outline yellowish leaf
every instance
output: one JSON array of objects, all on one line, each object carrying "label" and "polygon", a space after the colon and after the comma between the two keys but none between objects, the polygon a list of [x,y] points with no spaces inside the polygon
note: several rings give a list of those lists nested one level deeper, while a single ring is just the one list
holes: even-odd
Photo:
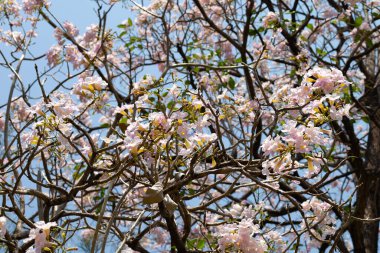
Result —
[{"label": "yellowish leaf", "polygon": [[211,168],[214,168],[217,164],[214,158],[215,157],[212,157],[212,161]]},{"label": "yellowish leaf", "polygon": [[314,166],[312,160],[312,158],[308,157],[307,159],[308,163],[308,167],[309,171],[314,171]]}]

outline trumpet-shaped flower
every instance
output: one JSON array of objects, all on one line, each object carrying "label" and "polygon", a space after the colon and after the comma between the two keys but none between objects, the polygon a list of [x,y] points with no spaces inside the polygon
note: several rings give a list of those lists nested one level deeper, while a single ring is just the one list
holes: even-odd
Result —
[{"label": "trumpet-shaped flower", "polygon": [[29,237],[25,240],[26,242],[32,240],[34,240],[34,248],[30,248],[27,252],[30,253],[34,252],[35,253],[41,253],[44,247],[48,247],[52,245],[49,241],[50,232],[50,228],[54,226],[58,226],[56,222],[50,222],[46,223],[43,221],[39,221],[34,224],[37,227],[30,230]]}]

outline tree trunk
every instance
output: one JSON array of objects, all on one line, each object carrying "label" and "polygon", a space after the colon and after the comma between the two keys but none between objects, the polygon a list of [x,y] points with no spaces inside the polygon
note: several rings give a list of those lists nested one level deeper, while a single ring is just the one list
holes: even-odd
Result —
[{"label": "tree trunk", "polygon": [[[373,51],[362,66],[359,65],[366,76],[366,86],[365,94],[361,100],[362,105],[367,109],[370,117],[368,139],[365,156],[364,168],[355,168],[359,170],[358,187],[356,202],[355,216],[366,219],[372,219],[380,217],[380,126],[380,93],[379,78],[376,74],[378,70],[378,58]],[[379,225],[379,221],[373,222],[354,221],[349,228],[354,246],[354,252],[373,253],[378,253]]]},{"label": "tree trunk", "polygon": [[[368,195],[366,196],[366,204],[364,208],[364,218],[376,218],[380,216],[380,129],[372,120],[369,125],[368,146],[367,145],[366,161],[365,172],[367,177],[364,182],[366,185]],[[372,253],[378,253],[378,246],[379,222],[369,222],[363,224],[363,228],[365,252]],[[380,121],[380,108],[378,107],[380,104],[380,89],[379,86],[376,90],[376,96],[373,98],[377,100],[377,107],[374,116],[374,120]]]}]

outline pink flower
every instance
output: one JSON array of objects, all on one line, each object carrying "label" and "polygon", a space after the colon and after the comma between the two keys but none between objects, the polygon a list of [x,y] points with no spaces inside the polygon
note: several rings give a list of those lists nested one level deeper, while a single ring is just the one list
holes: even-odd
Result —
[{"label": "pink flower", "polygon": [[66,31],[70,36],[75,37],[79,34],[79,31],[75,25],[70,22],[66,21],[63,25],[63,26]]},{"label": "pink flower", "polygon": [[92,239],[94,235],[95,231],[92,229],[85,229],[81,231],[80,235],[83,241],[87,242],[91,242]]},{"label": "pink flower", "polygon": [[310,178],[312,175],[317,174],[319,173],[321,169],[321,165],[323,165],[324,161],[322,158],[307,157],[307,163],[308,171],[306,175],[305,176],[306,178]]},{"label": "pink flower", "polygon": [[145,75],[143,79],[138,82],[134,83],[133,84],[133,92],[136,93],[140,93],[140,92],[145,90],[149,88],[150,85],[154,83],[154,81],[155,81],[153,77],[149,75]]},{"label": "pink flower", "polygon": [[9,40],[6,42],[9,44],[15,45],[20,48],[21,48],[23,43],[24,43],[24,37],[22,33],[18,31],[6,31],[3,33],[9,37]]},{"label": "pink flower", "polygon": [[322,138],[322,133],[319,128],[311,126],[306,127],[305,125],[295,126],[298,124],[295,122],[288,122],[284,126],[284,130],[281,131],[288,135],[282,138],[282,139],[288,143],[288,146],[293,146],[296,153],[303,153],[311,151],[312,145],[316,144],[321,145],[326,144],[327,140],[323,137]]},{"label": "pink flower", "polygon": [[74,84],[72,93],[78,95],[82,98],[92,98],[95,91],[100,91],[107,87],[107,83],[101,78],[97,76],[94,76],[90,77],[85,77],[84,79],[80,78],[76,84]]},{"label": "pink flower", "polygon": [[149,118],[150,121],[151,119],[152,125],[157,127],[160,126],[164,128],[166,130],[170,127],[168,120],[165,115],[161,112],[152,112],[154,113],[150,113],[148,118]]},{"label": "pink flower", "polygon": [[75,105],[69,94],[64,93],[56,91],[56,92],[52,93],[51,96],[51,102],[47,105],[50,107],[54,110],[57,116],[62,118],[72,116],[75,112],[79,111],[79,107]]},{"label": "pink flower", "polygon": [[32,13],[40,8],[44,7],[43,6],[47,7],[51,4],[46,0],[23,0],[23,7],[24,11],[28,14],[32,14]]},{"label": "pink flower", "polygon": [[199,132],[203,130],[204,128],[209,126],[210,125],[212,124],[208,121],[209,119],[209,115],[205,114],[205,115],[202,116],[204,117],[198,118],[198,121],[196,123],[196,131],[200,131]]},{"label": "pink flower", "polygon": [[214,141],[217,139],[217,135],[215,133],[209,134],[197,133],[189,139],[192,139],[190,140],[197,142],[199,146],[200,145],[206,144],[206,143]]},{"label": "pink flower", "polygon": [[281,143],[281,139],[280,136],[276,136],[274,139],[270,136],[263,141],[262,148],[263,152],[264,150],[264,155],[269,156],[267,155],[272,155],[275,153],[280,151],[284,149],[285,145]]},{"label": "pink flower", "polygon": [[69,46],[65,46],[66,55],[65,57],[66,61],[67,61],[73,64],[74,69],[78,69],[80,66],[82,62],[82,57],[81,57],[78,49],[76,45],[67,45]]},{"label": "pink flower", "polygon": [[266,16],[263,19],[263,26],[266,28],[270,27],[269,26],[278,22],[278,17],[276,13],[272,12],[268,12]]},{"label": "pink flower", "polygon": [[3,238],[5,236],[6,232],[6,221],[7,221],[6,217],[2,216],[0,218],[0,238]]},{"label": "pink flower", "polygon": [[30,230],[29,237],[24,241],[26,242],[32,240],[34,240],[34,249],[29,249],[28,252],[30,252],[41,253],[43,248],[51,246],[51,244],[49,241],[50,232],[50,228],[54,226],[58,226],[56,222],[52,222],[46,223],[43,221],[39,221],[34,224],[36,228]]},{"label": "pink flower", "polygon": [[329,69],[317,67],[314,67],[314,68],[307,72],[304,79],[303,84],[304,85],[312,84],[313,89],[314,88],[320,88],[325,94],[329,94],[336,91],[341,88],[345,87],[348,82],[347,81],[340,70],[333,68]]},{"label": "pink flower", "polygon": [[360,25],[359,30],[363,30],[367,31],[371,30],[371,28],[368,22],[364,22]]},{"label": "pink flower", "polygon": [[175,111],[177,112],[173,112],[170,118],[173,120],[178,119],[176,120],[181,120],[186,119],[184,118],[188,116],[188,113],[179,111]]},{"label": "pink flower", "polygon": [[175,84],[170,88],[169,93],[170,94],[175,98],[180,94],[180,91],[177,85]]},{"label": "pink flower", "polygon": [[[79,33],[79,30],[70,22],[66,21],[63,25],[63,27],[65,30],[66,34],[72,37],[76,37]],[[56,28],[54,32],[54,36],[58,42],[59,45],[63,45],[64,43],[63,32],[60,28]]]},{"label": "pink flower", "polygon": [[11,0],[7,0],[0,3],[4,6],[1,6],[7,11],[5,12],[9,15],[15,15],[13,16],[17,17],[21,14],[19,13],[21,9],[21,8],[18,2],[16,1]]},{"label": "pink flower", "polygon": [[181,123],[177,128],[177,134],[180,136],[184,138],[188,138],[189,136],[189,132],[190,128],[189,124],[185,123]]},{"label": "pink flower", "polygon": [[218,240],[219,248],[224,253],[227,247],[230,251],[232,247],[237,251],[241,251],[245,253],[249,253],[253,252],[258,253],[263,253],[267,250],[267,246],[264,240],[261,236],[256,236],[256,234],[260,233],[259,226],[254,224],[252,219],[244,219],[238,224],[229,224],[220,229],[216,235],[219,239]]},{"label": "pink flower", "polygon": [[326,218],[327,215],[329,210],[331,209],[331,205],[325,202],[323,202],[316,197],[315,196],[310,200],[306,201],[301,204],[302,207],[305,212],[311,211],[316,215],[317,221],[320,221]]},{"label": "pink flower", "polygon": [[336,120],[342,120],[343,116],[350,117],[349,114],[350,108],[351,110],[351,105],[348,104],[339,109],[336,109],[336,108],[333,104],[330,108],[330,115],[331,119]]},{"label": "pink flower", "polygon": [[14,118],[18,120],[19,122],[23,122],[29,120],[31,117],[29,110],[29,106],[27,105],[23,99],[18,99],[11,104],[11,108],[14,113]]},{"label": "pink flower", "polygon": [[321,77],[323,78],[318,78],[318,80],[314,83],[314,87],[318,87],[323,89],[323,90],[326,94],[332,92],[334,88],[334,84],[330,79]]},{"label": "pink flower", "polygon": [[[331,207],[329,204],[320,200],[315,196],[311,198],[313,199],[303,202],[301,205],[305,213],[312,213],[312,215],[306,215],[306,220],[304,219],[302,220],[301,227],[302,229],[306,229],[306,221],[311,228],[310,232],[308,229],[305,236],[305,240],[310,248],[314,247],[318,247],[321,243],[313,238],[316,237],[321,240],[326,238],[336,232],[335,223],[336,225],[336,220],[330,211]],[[313,226],[317,226],[318,232],[316,230]]]},{"label": "pink flower", "polygon": [[86,30],[87,30],[83,37],[83,42],[87,45],[94,42],[97,39],[99,27],[97,25],[93,24],[86,28]]},{"label": "pink flower", "polygon": [[46,55],[48,61],[48,65],[51,67],[57,66],[56,65],[60,62],[62,50],[62,47],[58,45],[54,45],[56,46],[52,46],[48,51]]},{"label": "pink flower", "polygon": [[234,217],[239,217],[239,216],[242,212],[243,211],[243,207],[239,204],[233,204],[230,210],[229,211],[230,214]]}]

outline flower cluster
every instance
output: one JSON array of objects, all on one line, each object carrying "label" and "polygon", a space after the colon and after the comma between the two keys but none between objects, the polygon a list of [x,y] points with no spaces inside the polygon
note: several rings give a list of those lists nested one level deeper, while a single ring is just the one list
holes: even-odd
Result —
[{"label": "flower cluster", "polygon": [[107,83],[100,78],[101,77],[93,76],[88,76],[90,77],[86,77],[83,79],[79,79],[78,81],[73,87],[72,93],[79,96],[82,99],[87,98],[91,98],[93,97],[95,92],[97,92],[101,91],[107,87]]},{"label": "flower cluster", "polygon": [[253,252],[264,253],[267,249],[267,245],[264,239],[260,234],[261,232],[258,225],[253,223],[253,219],[244,219],[240,222],[226,225],[221,229],[217,235],[219,247],[222,252],[229,252],[233,250],[240,251],[246,253]]},{"label": "flower cluster", "polygon": [[23,0],[23,9],[26,13],[31,14],[35,11],[43,7],[47,7],[51,4],[46,0]]},{"label": "flower cluster", "polygon": [[27,252],[30,253],[41,253],[42,251],[45,247],[49,247],[53,245],[49,240],[50,234],[50,228],[58,225],[57,224],[56,222],[50,222],[46,223],[42,221],[39,221],[34,224],[37,227],[30,230],[29,237],[24,241],[27,242],[31,240],[34,240],[34,248],[29,248]]},{"label": "flower cluster", "polygon": [[320,240],[327,239],[329,236],[334,234],[336,230],[335,223],[336,225],[336,220],[331,212],[331,205],[318,199],[317,197],[312,197],[312,199],[302,203],[302,208],[305,213],[313,214],[305,218],[307,219],[302,221],[301,228],[307,230],[307,240],[309,244],[308,248],[319,247],[320,245]]},{"label": "flower cluster", "polygon": [[263,173],[269,176],[271,168],[275,174],[288,173],[306,165],[294,160],[294,154],[303,154],[307,162],[308,171],[305,177],[309,177],[320,172],[320,166],[324,164],[324,160],[318,151],[330,144],[332,137],[332,132],[328,127],[323,124],[335,120],[340,120],[345,116],[350,118],[349,111],[352,105],[345,102],[343,95],[347,90],[348,82],[340,70],[315,67],[306,73],[304,79],[299,87],[291,87],[291,84],[286,85],[273,94],[271,100],[275,105],[279,104],[286,105],[287,113],[281,117],[282,125],[278,133],[275,137],[269,136],[262,142],[262,148],[264,155],[274,158],[266,160],[263,164]]}]

